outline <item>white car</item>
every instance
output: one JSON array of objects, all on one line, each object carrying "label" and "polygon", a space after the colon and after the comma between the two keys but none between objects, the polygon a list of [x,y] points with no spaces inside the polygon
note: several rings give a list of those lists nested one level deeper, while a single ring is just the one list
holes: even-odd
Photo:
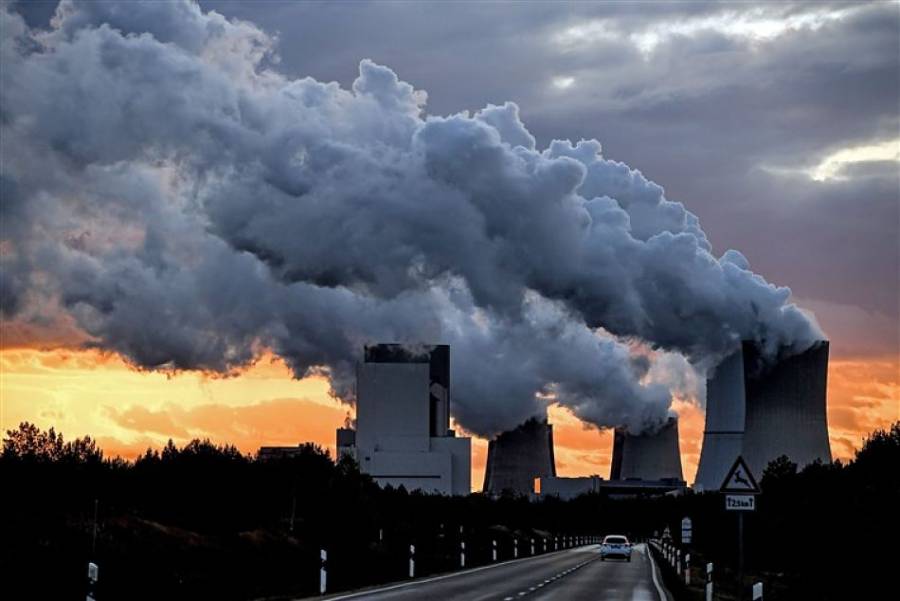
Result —
[{"label": "white car", "polygon": [[600,558],[602,562],[609,558],[621,558],[627,561],[631,561],[632,546],[627,537],[620,535],[609,535],[604,537],[603,541],[600,546]]}]

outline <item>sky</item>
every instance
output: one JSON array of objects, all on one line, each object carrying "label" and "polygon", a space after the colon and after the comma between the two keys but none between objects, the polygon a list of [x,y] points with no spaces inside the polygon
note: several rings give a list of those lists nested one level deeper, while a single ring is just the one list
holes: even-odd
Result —
[{"label": "sky", "polygon": [[[3,4],[32,28],[31,43],[56,47],[56,66],[22,44],[3,55],[5,71],[24,75],[2,80],[4,205],[0,256],[5,260],[0,388],[0,427],[11,428],[23,420],[99,439],[108,453],[132,456],[149,446],[207,436],[251,452],[261,445],[314,441],[329,447],[347,411],[351,350],[376,336],[433,335],[450,339],[456,368],[475,375],[458,385],[457,427],[474,433],[473,486],[480,486],[487,435],[528,414],[549,393],[560,475],[608,474],[611,439],[607,427],[617,420],[639,428],[673,408],[681,417],[681,444],[686,478],[693,480],[702,432],[702,376],[684,376],[686,356],[705,367],[724,351],[709,326],[724,323],[737,335],[757,334],[756,325],[722,312],[714,301],[680,307],[693,317],[678,324],[638,278],[589,269],[607,252],[646,252],[653,234],[691,235],[692,256],[716,259],[714,274],[683,265],[674,246],[628,269],[678,279],[698,297],[774,303],[765,330],[791,340],[805,336],[788,303],[810,312],[831,343],[828,414],[833,454],[848,459],[868,432],[900,418],[900,6],[896,3],[269,3],[203,2],[195,9],[119,10],[66,3],[53,26],[54,3]],[[572,250],[558,231],[526,230],[531,249],[509,232],[513,218],[484,213],[513,251],[495,261],[463,225],[471,214],[448,204],[460,194],[476,202],[487,193],[476,184],[480,173],[499,192],[491,203],[516,203],[515,210],[569,228],[568,213],[545,215],[540,200],[558,193],[563,204],[573,197],[571,177],[595,178],[597,192],[576,188],[577,199],[607,194],[619,203],[633,229],[620,247],[605,241]],[[350,180],[391,191],[383,173],[397,174],[419,196],[374,207],[420,229],[447,227],[454,255],[411,236],[409,229],[368,232],[366,206],[352,205],[354,213],[297,213],[289,198],[346,189]],[[461,148],[489,129],[504,146],[496,161],[525,160],[536,171],[510,176],[508,163],[456,163]],[[399,240],[425,257],[421,275],[371,267],[385,240]],[[344,176],[326,181],[313,159],[337,148],[358,150]],[[411,131],[427,158],[425,180],[400,157]],[[607,309],[616,289],[633,291],[651,316],[635,320],[632,304]],[[258,142],[228,120],[237,105],[241,127],[297,133]],[[560,331],[561,342],[523,355],[523,341]],[[583,167],[568,159],[578,140],[599,140]],[[323,104],[315,114],[302,113],[283,99],[291,92]],[[714,285],[708,297],[697,282],[737,270],[744,279]],[[268,303],[298,307],[274,320],[259,317]],[[539,156],[555,140],[572,140],[573,146]],[[423,216],[412,202],[434,198],[434,210]],[[479,369],[508,373],[511,384],[496,382]],[[261,156],[259,171],[241,167],[249,156]],[[513,101],[518,112],[481,110]],[[482,250],[467,258],[457,240]],[[18,22],[3,20],[4,28],[21,36]],[[495,282],[520,284],[524,297]],[[585,252],[594,263],[570,267]],[[352,323],[334,332],[320,323]],[[542,262],[520,260],[533,251]],[[377,99],[377,112],[360,100]],[[467,118],[439,120],[466,111]]]}]

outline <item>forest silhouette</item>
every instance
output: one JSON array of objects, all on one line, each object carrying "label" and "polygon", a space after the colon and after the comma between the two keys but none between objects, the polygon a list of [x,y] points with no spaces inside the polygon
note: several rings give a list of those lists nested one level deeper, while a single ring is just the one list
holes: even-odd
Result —
[{"label": "forest silhouette", "polygon": [[[244,455],[234,447],[196,439],[180,447],[171,441],[161,450],[150,450],[133,461],[106,457],[90,436],[66,442],[61,434],[25,423],[5,434],[0,464],[3,502],[0,561],[8,599],[84,599],[88,561],[101,566],[96,599],[230,599],[289,598],[317,593],[320,549],[328,550],[329,590],[344,590],[407,578],[409,544],[416,544],[417,576],[456,569],[460,541],[466,541],[467,567],[490,563],[492,541],[497,540],[500,560],[511,559],[513,540],[518,540],[520,556],[527,554],[529,540],[535,539],[537,552],[552,550],[554,537],[624,533],[639,539],[662,533],[666,527],[677,534],[682,517],[692,517],[694,536],[691,550],[696,562],[715,561],[726,591],[728,570],[736,556],[734,514],[725,511],[718,493],[621,499],[594,494],[567,501],[551,498],[534,501],[512,495],[449,497],[379,487],[348,458],[335,463],[323,448],[310,444],[300,446],[295,456],[270,459]],[[770,464],[762,478],[757,511],[746,516],[748,574],[767,583],[767,599],[852,599],[894,590],[890,580],[896,553],[877,550],[900,539],[900,421],[887,429],[872,433],[851,463],[814,464],[800,470],[784,457]],[[689,591],[679,590],[678,598],[692,598]]]}]

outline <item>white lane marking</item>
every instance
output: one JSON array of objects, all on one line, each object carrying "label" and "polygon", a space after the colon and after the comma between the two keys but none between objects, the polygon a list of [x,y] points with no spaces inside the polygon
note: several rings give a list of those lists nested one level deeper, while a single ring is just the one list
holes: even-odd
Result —
[{"label": "white lane marking", "polygon": [[360,591],[335,597],[328,597],[326,601],[341,601],[377,594],[408,587],[447,579],[465,575],[496,568],[518,562],[524,562],[537,559],[548,558],[555,555],[564,553],[566,551],[557,551],[544,554],[509,560],[495,564],[491,564],[457,572],[420,580],[413,580],[388,586],[382,588]]},{"label": "white lane marking", "polygon": [[668,601],[667,597],[664,592],[658,580],[656,570],[657,572],[657,567],[655,562],[649,549],[647,549],[646,555],[650,563],[650,567],[652,576],[652,579],[658,593],[660,601]]},{"label": "white lane marking", "polygon": [[504,598],[504,601],[513,601],[513,597],[509,596]]}]

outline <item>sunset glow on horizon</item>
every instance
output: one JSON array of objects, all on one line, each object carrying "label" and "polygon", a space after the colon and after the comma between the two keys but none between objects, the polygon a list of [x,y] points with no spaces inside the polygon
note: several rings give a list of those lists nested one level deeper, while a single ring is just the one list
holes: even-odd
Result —
[{"label": "sunset glow on horizon", "polygon": [[[334,435],[352,409],[329,396],[328,382],[322,378],[293,379],[285,363],[269,354],[235,376],[220,376],[195,372],[167,373],[136,370],[116,355],[92,350],[9,348],[0,351],[0,425],[4,432],[27,420],[44,429],[54,428],[68,439],[89,435],[96,439],[107,455],[133,459],[149,448],[160,449],[170,438],[180,446],[193,438],[208,439],[220,444],[232,444],[245,453],[255,453],[260,446],[291,446],[310,441],[334,453]],[[900,419],[900,363],[896,357],[847,359],[838,357],[829,362],[828,419],[833,458],[845,461],[851,459],[867,435]],[[551,405],[548,418],[553,425],[557,471],[560,476],[597,475],[608,478],[612,446],[611,432],[586,426],[566,409]],[[692,483],[700,453],[704,415],[697,403],[676,400],[672,407],[679,415],[680,444],[685,479]],[[481,490],[487,451],[487,440],[473,437],[472,490]]]}]

